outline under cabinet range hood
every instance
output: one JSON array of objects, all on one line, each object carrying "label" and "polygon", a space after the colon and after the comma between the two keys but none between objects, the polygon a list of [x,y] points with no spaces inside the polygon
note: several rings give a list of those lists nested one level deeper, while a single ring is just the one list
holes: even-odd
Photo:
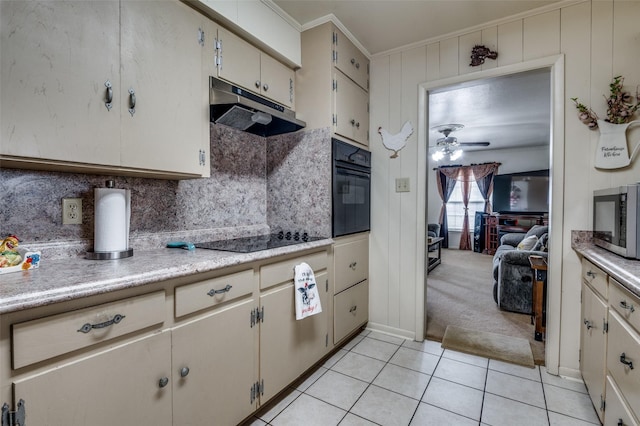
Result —
[{"label": "under cabinet range hood", "polygon": [[238,129],[261,136],[269,136],[292,132],[296,131],[305,127],[306,123],[295,118],[295,112],[283,106],[251,92],[213,77],[210,77],[210,121]]}]

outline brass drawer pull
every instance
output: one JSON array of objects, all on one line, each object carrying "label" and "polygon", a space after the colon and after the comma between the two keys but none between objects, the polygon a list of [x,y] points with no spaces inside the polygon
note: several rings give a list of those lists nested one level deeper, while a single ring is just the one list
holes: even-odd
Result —
[{"label": "brass drawer pull", "polygon": [[232,289],[232,286],[230,285],[226,285],[223,289],[217,290],[211,289],[207,294],[212,297],[216,295],[216,294],[220,294],[228,292]]},{"label": "brass drawer pull", "polygon": [[632,370],[634,369],[633,363],[632,361],[628,361],[627,362],[625,353],[623,352],[620,356],[620,362],[626,365]]},{"label": "brass drawer pull", "polygon": [[633,304],[629,304],[624,300],[619,302],[619,306],[624,309],[629,310],[632,314],[635,310]]},{"label": "brass drawer pull", "polygon": [[84,324],[81,328],[77,330],[78,332],[89,333],[93,329],[98,329],[108,327],[114,324],[117,324],[122,321],[125,317],[125,315],[116,314],[111,320],[96,324],[92,324],[88,323]]}]

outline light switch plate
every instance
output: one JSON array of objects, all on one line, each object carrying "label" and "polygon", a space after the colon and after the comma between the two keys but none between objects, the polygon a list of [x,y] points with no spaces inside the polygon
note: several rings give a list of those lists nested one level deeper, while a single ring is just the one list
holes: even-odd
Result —
[{"label": "light switch plate", "polygon": [[409,192],[410,190],[410,183],[409,178],[396,178],[395,182],[396,188],[396,192]]}]

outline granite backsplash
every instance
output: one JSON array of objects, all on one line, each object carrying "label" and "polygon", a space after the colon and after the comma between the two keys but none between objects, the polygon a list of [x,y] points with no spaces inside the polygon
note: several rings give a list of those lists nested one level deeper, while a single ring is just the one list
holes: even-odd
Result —
[{"label": "granite backsplash", "polygon": [[[131,189],[131,219],[130,246],[136,250],[163,247],[167,241],[179,239],[200,241],[266,233],[283,229],[306,231],[313,235],[330,237],[331,231],[331,140],[328,128],[311,130],[264,138],[220,125],[211,125],[211,177],[187,180],[167,180],[130,177],[50,172],[0,168],[0,236],[16,234],[25,247],[43,249],[43,257],[68,257],[82,254],[93,246],[94,188],[104,186],[105,180],[113,179],[117,188]],[[83,198],[83,225],[62,225],[61,198]]]}]

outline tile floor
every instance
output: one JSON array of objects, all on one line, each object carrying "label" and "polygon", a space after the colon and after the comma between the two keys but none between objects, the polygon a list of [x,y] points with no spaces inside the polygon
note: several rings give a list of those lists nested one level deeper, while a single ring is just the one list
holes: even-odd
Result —
[{"label": "tile floor", "polygon": [[529,368],[442,349],[439,342],[427,341],[420,343],[365,330],[348,343],[321,366],[286,391],[282,396],[259,411],[246,425],[257,426],[271,425],[320,426],[341,425],[466,425],[521,426],[530,425],[571,426],[599,425],[599,421],[582,382],[561,378],[548,374],[544,367]]}]

